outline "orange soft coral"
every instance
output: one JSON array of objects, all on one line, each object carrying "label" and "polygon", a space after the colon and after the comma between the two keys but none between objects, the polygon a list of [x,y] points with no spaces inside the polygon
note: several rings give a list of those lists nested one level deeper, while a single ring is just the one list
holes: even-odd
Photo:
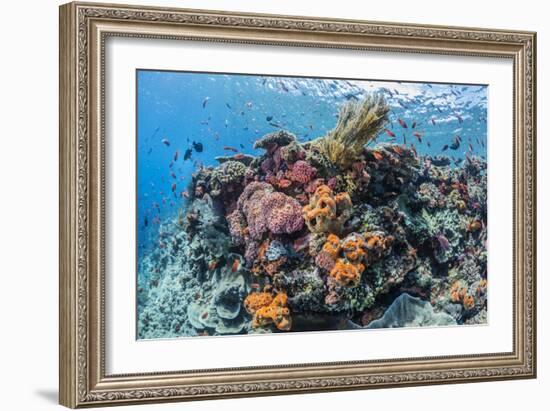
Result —
[{"label": "orange soft coral", "polygon": [[329,255],[334,259],[336,259],[340,251],[340,240],[338,236],[333,234],[330,234],[327,238],[326,242],[323,246],[322,251],[326,252]]},{"label": "orange soft coral", "polygon": [[320,233],[336,233],[340,232],[344,223],[348,220],[351,215],[351,211],[352,205],[350,197],[347,193],[340,193],[334,196],[331,188],[326,185],[321,185],[316,190],[310,200],[309,204],[303,207],[303,216],[310,231]]},{"label": "orange soft coral", "polygon": [[451,300],[456,303],[461,302],[466,294],[468,290],[464,287],[463,287],[460,281],[456,281],[452,286],[450,292]]},{"label": "orange soft coral", "polygon": [[291,322],[290,311],[287,306],[287,297],[286,293],[282,292],[273,297],[271,293],[263,291],[265,292],[256,292],[248,295],[245,300],[244,304],[247,311],[248,312],[253,315],[252,325],[254,328],[263,327],[273,324],[281,331],[288,331],[291,327]]},{"label": "orange soft coral", "polygon": [[456,281],[451,287],[450,296],[452,301],[456,303],[461,303],[466,310],[469,310],[475,307],[475,300],[473,295],[469,293],[467,288],[460,281]]},{"label": "orange soft coral", "polygon": [[345,239],[342,248],[344,255],[349,261],[354,262],[358,262],[364,259],[367,254],[365,249],[366,245],[365,241],[359,236],[353,236]]},{"label": "orange soft coral", "polygon": [[365,269],[364,265],[360,263],[355,263],[347,262],[343,259],[338,259],[334,267],[330,272],[329,275],[342,285],[347,286],[357,286],[359,283],[362,274]]},{"label": "orange soft coral", "polygon": [[262,292],[254,292],[250,294],[245,298],[244,302],[244,306],[246,310],[249,314],[256,314],[257,310],[272,303],[273,299],[273,295],[269,292],[264,291]]}]

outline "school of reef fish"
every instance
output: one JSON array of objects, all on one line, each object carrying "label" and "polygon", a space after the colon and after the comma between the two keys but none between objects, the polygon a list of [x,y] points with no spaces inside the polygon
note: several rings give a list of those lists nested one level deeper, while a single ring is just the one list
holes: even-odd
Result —
[{"label": "school of reef fish", "polygon": [[258,139],[253,147],[264,152],[259,156],[237,153],[217,158],[218,165],[197,169],[185,194],[185,201],[176,217],[159,225],[159,245],[144,257],[140,265],[143,275],[138,276],[138,338],[147,338],[287,332],[297,331],[475,324],[487,323],[487,162],[478,156],[468,154],[458,166],[445,155],[418,155],[413,146],[393,143],[377,143],[376,136],[393,133],[387,128],[389,107],[382,95],[373,93],[360,100],[350,99],[342,105],[336,126],[323,137],[300,143],[291,130],[279,129]]}]

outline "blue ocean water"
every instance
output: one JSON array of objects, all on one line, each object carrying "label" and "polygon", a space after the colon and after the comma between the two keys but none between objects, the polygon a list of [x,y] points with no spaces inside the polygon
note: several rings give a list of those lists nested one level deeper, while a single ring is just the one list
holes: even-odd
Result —
[{"label": "blue ocean water", "polygon": [[482,85],[442,84],[287,77],[138,70],[137,75],[137,203],[138,259],[149,249],[156,246],[159,225],[167,219],[173,218],[186,200],[188,185],[194,172],[202,165],[218,165],[214,157],[239,153],[258,155],[263,151],[253,149],[254,141],[266,134],[282,128],[295,134],[300,141],[307,141],[324,135],[336,125],[341,104],[350,99],[360,99],[370,92],[383,93],[391,108],[390,121],[385,131],[378,136],[376,142],[390,142],[414,146],[419,155],[448,155],[457,166],[468,154],[486,158],[487,122],[487,87]]}]

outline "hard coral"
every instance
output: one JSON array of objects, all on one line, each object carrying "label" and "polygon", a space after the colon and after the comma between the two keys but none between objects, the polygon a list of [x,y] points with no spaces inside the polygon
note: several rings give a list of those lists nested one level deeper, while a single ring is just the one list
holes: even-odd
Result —
[{"label": "hard coral", "polygon": [[261,148],[267,150],[268,152],[273,151],[274,147],[278,147],[285,146],[297,140],[293,134],[283,130],[280,130],[275,132],[268,134],[257,140],[254,144],[254,149]]},{"label": "hard coral", "polygon": [[286,175],[290,180],[301,184],[305,184],[311,181],[317,172],[316,168],[312,166],[308,163],[302,160],[298,160],[290,166],[288,171],[287,171]]},{"label": "hard coral", "polygon": [[326,185],[321,185],[316,190],[314,194],[310,199],[310,203],[303,208],[304,217],[307,227],[313,232],[319,232],[340,233],[345,222],[350,218],[352,211],[352,205],[350,197],[347,193],[340,193],[334,196],[331,189]]},{"label": "hard coral", "polygon": [[300,230],[303,226],[304,221],[301,212],[301,206],[299,202],[291,197],[279,192],[274,192],[273,188],[270,184],[262,182],[253,182],[246,186],[237,203],[238,210],[244,215],[246,220],[249,234],[252,239],[259,240],[262,238],[263,234],[269,231],[274,234],[289,234]]},{"label": "hard coral", "polygon": [[282,331],[288,331],[291,327],[291,322],[290,311],[287,306],[287,297],[286,293],[282,292],[273,297],[270,292],[256,292],[248,295],[243,303],[248,313],[253,315],[252,326],[253,328],[265,327],[273,323],[276,328]]},{"label": "hard coral", "polygon": [[304,222],[301,211],[301,206],[299,202],[293,198],[279,192],[272,192],[261,199],[261,207],[266,225],[270,232],[274,234],[290,234],[302,229]]}]

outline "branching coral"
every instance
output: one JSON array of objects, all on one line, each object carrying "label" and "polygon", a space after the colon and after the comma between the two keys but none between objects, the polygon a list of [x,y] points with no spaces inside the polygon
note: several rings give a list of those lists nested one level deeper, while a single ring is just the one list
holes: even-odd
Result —
[{"label": "branching coral", "polygon": [[303,211],[305,221],[310,231],[314,232],[337,233],[341,232],[344,224],[350,217],[352,213],[352,205],[350,197],[347,193],[340,193],[334,196],[331,189],[326,185],[322,185],[317,188],[308,205],[304,206]]},{"label": "branching coral", "polygon": [[265,327],[273,323],[276,328],[282,331],[288,331],[291,327],[291,323],[290,311],[287,305],[287,295],[283,292],[279,293],[274,297],[270,292],[265,291],[261,292],[256,292],[248,295],[244,301],[244,305],[248,313],[253,315],[252,326],[254,328]]},{"label": "branching coral", "polygon": [[376,138],[378,134],[383,128],[388,119],[388,114],[390,109],[382,95],[370,94],[363,101],[359,102],[352,100],[349,101],[341,108],[337,126],[324,137],[317,141],[318,149],[334,164],[346,168],[355,161],[362,152],[365,145]]}]

